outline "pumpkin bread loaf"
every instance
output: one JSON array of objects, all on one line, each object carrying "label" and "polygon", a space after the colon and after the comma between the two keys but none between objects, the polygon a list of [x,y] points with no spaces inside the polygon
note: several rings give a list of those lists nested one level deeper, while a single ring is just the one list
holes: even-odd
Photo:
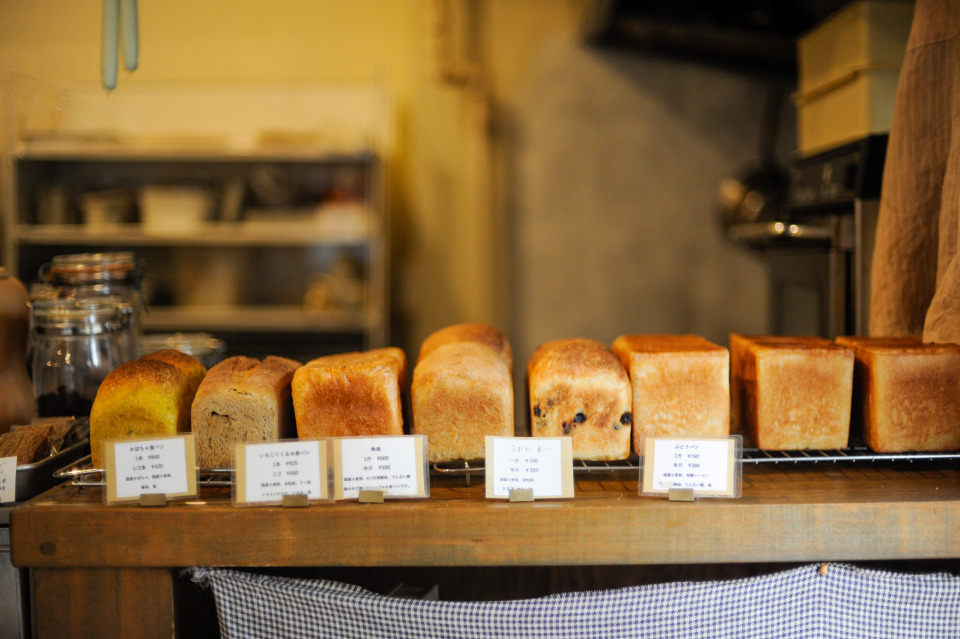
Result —
[{"label": "pumpkin bread loaf", "polygon": [[190,410],[199,382],[206,370],[199,361],[184,353],[177,355],[167,352],[157,357],[153,355],[126,362],[114,369],[102,382],[94,401],[90,416],[90,435],[92,463],[96,467],[103,467],[102,446],[104,440],[157,435],[170,435],[190,431]]}]

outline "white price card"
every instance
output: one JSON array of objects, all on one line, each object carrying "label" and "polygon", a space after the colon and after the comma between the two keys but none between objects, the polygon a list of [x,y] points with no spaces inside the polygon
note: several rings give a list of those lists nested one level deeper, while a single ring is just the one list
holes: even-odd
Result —
[{"label": "white price card", "polygon": [[167,499],[193,497],[197,495],[197,473],[194,434],[182,434],[176,436],[112,440],[104,441],[104,452],[106,479],[105,500],[107,504],[139,500],[144,495],[164,495]]},{"label": "white price card", "polygon": [[510,498],[512,490],[532,490],[534,499],[572,498],[574,493],[571,437],[501,437],[487,436],[485,442],[485,477],[486,495],[487,499]]},{"label": "white price card", "polygon": [[282,503],[284,495],[305,495],[309,501],[325,500],[329,498],[327,467],[326,442],[322,440],[290,440],[275,442],[239,443],[235,445],[235,464],[236,474],[234,501],[236,505],[273,504]]},{"label": "white price card", "polygon": [[739,497],[742,453],[740,436],[713,438],[659,437],[645,437],[642,444],[643,456],[641,475],[641,495],[669,494],[674,490],[686,490],[698,497]]},{"label": "white price card", "polygon": [[16,501],[16,481],[17,457],[4,457],[0,459],[0,503],[7,503]]},{"label": "white price card", "polygon": [[333,469],[334,500],[359,499],[361,491],[379,492],[386,498],[421,498],[429,496],[429,477],[427,471],[427,438],[423,435],[405,435],[377,437],[350,437],[331,439],[331,461]]}]

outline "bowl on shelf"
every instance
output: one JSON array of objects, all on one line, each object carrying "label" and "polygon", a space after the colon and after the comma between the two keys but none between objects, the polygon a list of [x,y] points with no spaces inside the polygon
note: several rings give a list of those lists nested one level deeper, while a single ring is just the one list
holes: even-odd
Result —
[{"label": "bowl on shelf", "polygon": [[118,189],[111,189],[86,193],[79,196],[79,203],[84,224],[91,226],[97,226],[130,222],[132,218],[134,201],[132,194],[126,190]]},{"label": "bowl on shelf", "polygon": [[215,198],[213,189],[189,186],[147,186],[140,189],[138,196],[141,223],[145,229],[159,231],[179,231],[195,229],[209,219],[213,211]]}]

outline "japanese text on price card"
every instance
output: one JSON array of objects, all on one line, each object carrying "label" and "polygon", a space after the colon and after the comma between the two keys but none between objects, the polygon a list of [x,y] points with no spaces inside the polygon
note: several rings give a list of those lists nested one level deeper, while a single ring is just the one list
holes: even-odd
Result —
[{"label": "japanese text on price card", "polygon": [[699,496],[736,496],[737,483],[735,479],[735,472],[738,468],[736,454],[738,438],[693,439],[685,438],[645,438],[644,443],[644,463],[642,493],[667,493],[672,489],[689,489]]},{"label": "japanese text on price card", "polygon": [[318,440],[293,440],[278,442],[237,444],[235,450],[237,474],[235,499],[238,504],[253,503],[280,503],[285,495],[306,495],[309,500],[326,499],[328,495],[327,484],[326,443]]}]

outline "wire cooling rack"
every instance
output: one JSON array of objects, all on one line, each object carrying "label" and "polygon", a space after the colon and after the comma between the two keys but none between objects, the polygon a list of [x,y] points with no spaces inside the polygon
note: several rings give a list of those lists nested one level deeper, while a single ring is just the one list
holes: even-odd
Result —
[{"label": "wire cooling rack", "polygon": [[[812,450],[770,451],[744,447],[742,459],[744,464],[808,464],[831,463],[922,462],[945,460],[960,460],[960,451],[934,452],[877,453],[863,444],[855,444],[848,448],[833,450]],[[642,461],[636,456],[631,456],[624,460],[610,461],[594,461],[574,460],[574,474],[597,474],[639,470]],[[434,473],[440,475],[467,475],[482,474],[484,470],[483,460],[468,462],[435,463],[432,467]]]},{"label": "wire cooling rack", "polygon": [[[960,451],[938,452],[878,453],[864,445],[856,444],[848,448],[835,450],[769,451],[743,447],[742,463],[747,464],[822,464],[926,462],[960,460]],[[105,482],[103,469],[91,467],[89,455],[54,473],[54,477],[61,480],[70,480],[75,486],[104,486]],[[574,474],[579,475],[599,475],[640,470],[641,462],[636,455],[623,460],[611,461],[594,461],[574,460]],[[468,482],[472,476],[485,474],[484,460],[433,463],[430,469],[433,476],[464,476]],[[198,483],[203,486],[232,486],[234,482],[233,468],[200,468]]]}]

